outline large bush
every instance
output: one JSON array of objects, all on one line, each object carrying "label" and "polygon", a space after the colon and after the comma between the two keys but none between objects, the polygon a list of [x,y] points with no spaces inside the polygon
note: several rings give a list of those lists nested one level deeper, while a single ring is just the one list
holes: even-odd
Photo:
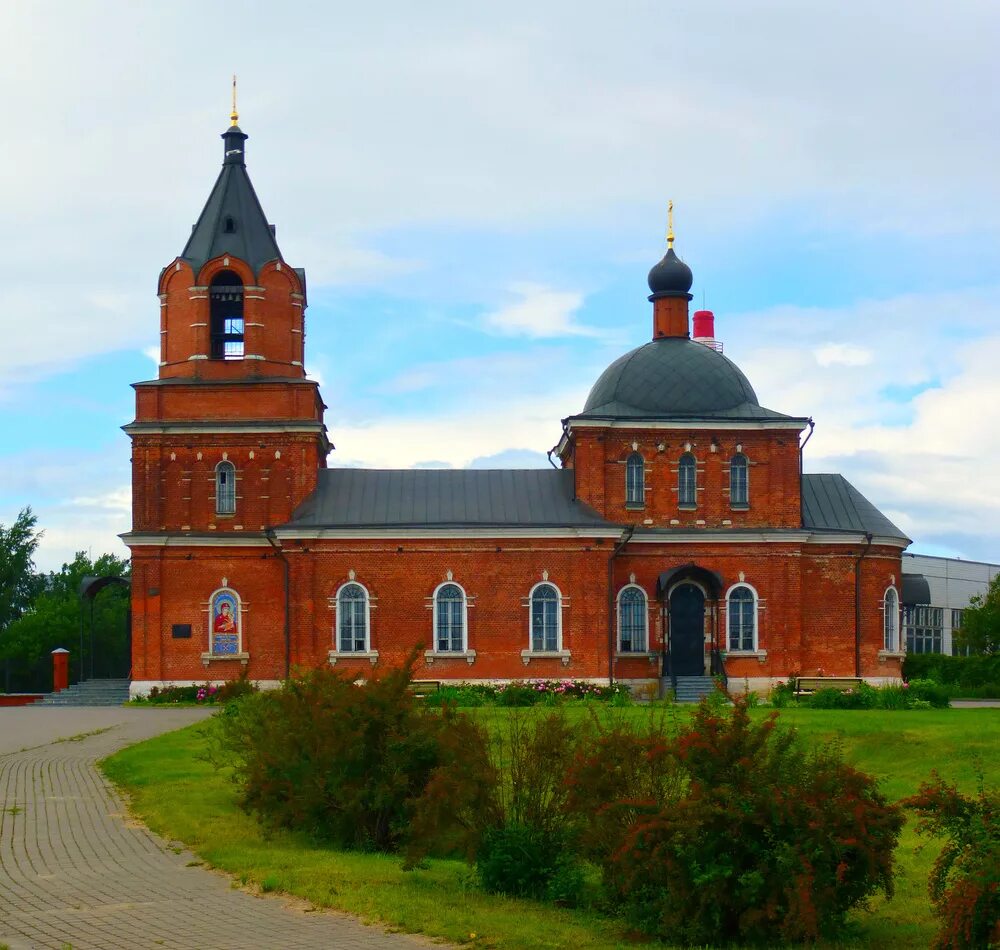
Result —
[{"label": "large bush", "polygon": [[891,896],[893,885],[893,853],[902,824],[901,809],[886,802],[873,779],[846,765],[833,747],[806,752],[793,733],[777,730],[775,716],[756,724],[750,720],[745,702],[738,698],[731,713],[716,712],[703,703],[679,738],[674,752],[680,776],[675,793],[656,803],[644,802],[618,848],[605,859],[606,879],[625,914],[640,930],[675,942],[716,944],[729,941],[811,940],[837,929],[848,911],[879,890]]},{"label": "large bush", "polygon": [[1000,946],[1000,792],[986,790],[982,783],[976,798],[967,797],[933,773],[931,782],[922,784],[918,794],[905,800],[904,804],[921,815],[917,830],[924,833],[947,838],[946,845],[934,864],[929,883],[929,894],[942,925],[934,945],[939,950],[967,950]]},{"label": "large bush", "polygon": [[956,657],[939,654],[907,654],[903,666],[903,675],[906,680],[930,679],[948,688],[951,697],[976,695],[1000,697],[1000,654],[978,656]]},{"label": "large bush", "polygon": [[[249,695],[227,705],[217,721],[216,750],[222,761],[233,766],[242,806],[268,825],[299,830],[347,848],[393,850],[407,839],[416,803],[424,795],[431,775],[448,773],[449,767],[472,772],[486,763],[484,733],[475,723],[450,709],[434,711],[417,702],[408,688],[414,657],[406,665],[357,686],[347,674],[328,669],[314,670],[271,691]],[[476,780],[482,786],[487,779],[480,775]]]}]

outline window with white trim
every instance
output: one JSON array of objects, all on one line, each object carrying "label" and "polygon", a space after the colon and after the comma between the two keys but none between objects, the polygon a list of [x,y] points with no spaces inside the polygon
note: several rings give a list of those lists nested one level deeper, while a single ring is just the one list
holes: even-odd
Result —
[{"label": "window with white trim", "polygon": [[647,599],[644,590],[636,585],[628,585],[621,590],[618,597],[618,614],[619,652],[624,653],[645,652],[647,648]]},{"label": "window with white trim", "polygon": [[452,581],[439,586],[434,596],[434,649],[439,652],[464,652],[466,648],[467,618],[467,607],[465,591]]},{"label": "window with white trim", "polygon": [[626,463],[626,505],[632,507],[644,507],[644,460],[642,455],[637,451],[628,456]]},{"label": "window with white trim", "polygon": [[370,604],[368,592],[363,586],[355,582],[350,582],[343,585],[338,592],[336,600],[337,612],[337,651],[342,653],[369,652],[370,613]]},{"label": "window with white trim", "polygon": [[216,514],[233,515],[236,509],[236,470],[234,464],[228,461],[222,461],[216,466],[215,475],[215,486]]},{"label": "window with white trim", "polygon": [[728,651],[755,651],[757,647],[757,597],[752,588],[741,584],[730,589],[727,599]]},{"label": "window with white trim", "polygon": [[697,499],[697,486],[696,461],[694,455],[688,452],[681,456],[678,469],[678,506],[691,508],[696,507]]},{"label": "window with white trim", "polygon": [[894,587],[889,587],[885,593],[883,603],[884,650],[888,652],[899,652],[899,604],[898,595]]},{"label": "window with white trim", "polygon": [[529,599],[531,650],[535,652],[558,652],[561,648],[561,597],[557,588],[552,583],[539,583],[532,589]]},{"label": "window with white trim", "polygon": [[748,507],[749,503],[748,484],[748,458],[741,453],[737,453],[730,461],[730,506],[737,508]]}]

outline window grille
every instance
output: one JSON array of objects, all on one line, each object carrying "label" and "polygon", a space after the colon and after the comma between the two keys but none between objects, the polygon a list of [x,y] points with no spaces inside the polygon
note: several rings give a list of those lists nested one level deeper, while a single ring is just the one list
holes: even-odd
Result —
[{"label": "window grille", "polygon": [[696,464],[694,456],[690,453],[686,453],[680,458],[678,474],[678,504],[683,507],[696,507]]},{"label": "window grille", "polygon": [[906,608],[906,652],[917,653],[941,653],[943,632],[943,608],[926,606],[911,606]]},{"label": "window grille", "polygon": [[729,651],[752,651],[756,649],[756,608],[754,592],[747,587],[735,587],[730,593],[727,606],[729,639]]},{"label": "window grille", "polygon": [[236,510],[236,481],[235,466],[227,460],[218,464],[216,468],[216,513],[225,515],[234,514]]},{"label": "window grille", "polygon": [[647,648],[647,600],[644,592],[636,586],[624,588],[619,597],[619,652],[645,652]]},{"label": "window grille", "polygon": [[531,598],[531,616],[532,650],[538,652],[553,652],[559,650],[559,594],[551,584],[541,584],[534,589]]},{"label": "window grille", "polygon": [[368,614],[368,594],[361,585],[352,583],[342,587],[338,595],[337,621],[338,625],[338,647],[340,652],[367,652]]},{"label": "window grille", "polygon": [[628,458],[626,464],[626,504],[632,506],[644,506],[644,459],[638,452],[634,452]]},{"label": "window grille", "polygon": [[737,454],[730,461],[730,504],[735,507],[743,507],[748,506],[748,461],[745,455]]},{"label": "window grille", "polygon": [[894,588],[890,588],[885,592],[883,621],[884,629],[884,650],[895,653],[898,649],[898,621],[899,617],[898,596]]},{"label": "window grille", "polygon": [[436,649],[442,652],[461,652],[465,649],[464,638],[466,615],[466,605],[464,593],[458,585],[448,584],[439,589],[436,599]]}]

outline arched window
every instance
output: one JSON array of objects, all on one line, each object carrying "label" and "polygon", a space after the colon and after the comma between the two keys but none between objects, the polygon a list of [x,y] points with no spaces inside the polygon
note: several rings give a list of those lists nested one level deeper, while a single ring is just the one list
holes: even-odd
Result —
[{"label": "arched window", "polygon": [[242,359],[244,355],[244,287],[239,277],[231,271],[220,271],[212,280],[209,290],[211,350],[211,358],[227,360]]},{"label": "arched window", "polygon": [[644,591],[636,585],[630,585],[623,588],[619,594],[618,607],[619,651],[623,653],[636,652],[645,652],[647,648],[647,599]]},{"label": "arched window", "polygon": [[678,473],[678,504],[682,507],[696,507],[696,463],[694,455],[688,452],[682,455],[680,459]]},{"label": "arched window", "polygon": [[351,582],[341,587],[337,595],[337,648],[340,653],[369,652],[369,596],[364,587],[357,583]]},{"label": "arched window", "polygon": [[884,611],[883,619],[884,639],[884,649],[889,652],[899,652],[899,606],[898,595],[894,587],[889,587],[885,592],[883,605]]},{"label": "arched window", "polygon": [[467,615],[465,593],[459,585],[452,583],[447,583],[439,586],[434,597],[434,614],[435,648],[438,652],[464,652],[466,648]]},{"label": "arched window", "polygon": [[242,653],[242,607],[239,595],[231,588],[221,588],[213,593],[209,600],[210,635],[209,642],[209,654],[213,656],[236,656]]},{"label": "arched window", "polygon": [[728,650],[733,651],[753,651],[757,649],[757,616],[755,592],[747,585],[737,585],[729,591],[727,599],[728,631]]},{"label": "arched window", "polygon": [[628,458],[626,464],[626,506],[642,507],[644,503],[644,460],[641,454],[634,451]]},{"label": "arched window", "polygon": [[216,467],[215,473],[216,503],[216,514],[234,514],[236,510],[236,472],[235,467],[230,461],[222,461]]},{"label": "arched window", "polygon": [[561,638],[560,593],[554,585],[547,583],[540,583],[533,588],[529,597],[530,613],[531,650],[535,652],[555,652],[560,650]]},{"label": "arched window", "polygon": [[748,484],[748,461],[745,455],[738,453],[731,458],[730,465],[730,503],[732,507],[748,507],[749,503]]}]

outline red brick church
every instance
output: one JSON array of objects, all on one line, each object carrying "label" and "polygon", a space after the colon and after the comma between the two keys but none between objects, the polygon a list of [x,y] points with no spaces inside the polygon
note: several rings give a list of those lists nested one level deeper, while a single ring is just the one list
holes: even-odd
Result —
[{"label": "red brick church", "polygon": [[[245,673],[258,682],[276,682],[298,669],[329,664],[364,677],[421,649],[419,678],[467,681],[556,678],[624,681],[648,693],[672,685],[683,691],[715,673],[727,676],[732,687],[763,689],[793,673],[862,676],[876,682],[900,677],[899,600],[902,553],[910,540],[840,475],[803,475],[802,457],[812,420],[763,408],[746,377],[715,342],[709,312],[689,313],[692,272],[671,247],[649,273],[652,337],[618,359],[596,380],[585,405],[562,420],[553,469],[538,470],[369,470],[331,467],[320,386],[305,376],[306,274],[285,261],[246,172],[244,135],[234,120],[224,138],[223,167],[181,255],[160,274],[160,358],[158,378],[136,384],[136,418],[125,429],[132,441],[133,527],[124,537],[133,555],[133,696],[160,684],[227,680]],[[648,319],[639,308],[630,320],[638,342]]]}]

